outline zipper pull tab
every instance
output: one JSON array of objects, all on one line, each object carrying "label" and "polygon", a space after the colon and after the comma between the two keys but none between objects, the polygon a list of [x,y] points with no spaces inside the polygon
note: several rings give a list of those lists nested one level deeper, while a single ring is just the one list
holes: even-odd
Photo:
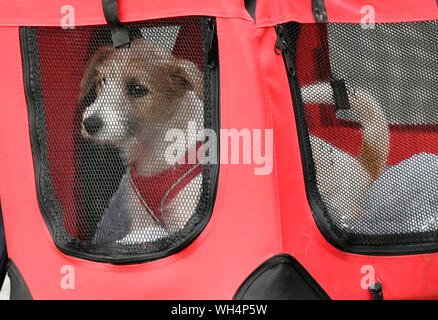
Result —
[{"label": "zipper pull tab", "polygon": [[216,24],[211,17],[210,19],[209,17],[208,24],[208,28],[206,36],[206,45],[205,52],[207,56],[207,66],[211,69],[215,67],[216,66],[217,56],[218,55],[217,50],[217,39]]},{"label": "zipper pull tab", "polygon": [[275,46],[275,50],[276,54],[282,54],[285,62],[285,64],[287,71],[290,76],[295,76],[295,63],[291,53],[289,53],[289,52],[286,40],[284,38],[284,33],[283,26],[279,25],[281,26],[274,27],[277,33],[277,38]]},{"label": "zipper pull tab", "polygon": [[275,53],[279,55],[286,49],[285,44],[282,38],[278,37],[277,36],[277,40],[275,46]]},{"label": "zipper pull tab", "polygon": [[275,53],[279,55],[286,49],[285,42],[283,39],[283,27],[281,26],[276,26],[275,29],[277,33],[277,39],[275,45]]}]

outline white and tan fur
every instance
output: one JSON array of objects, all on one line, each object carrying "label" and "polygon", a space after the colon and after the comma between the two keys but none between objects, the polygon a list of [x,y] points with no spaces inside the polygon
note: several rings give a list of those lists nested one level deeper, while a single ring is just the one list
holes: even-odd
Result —
[{"label": "white and tan fur", "polygon": [[[316,172],[317,183],[319,191],[335,210],[343,216],[348,217],[360,218],[362,214],[362,202],[365,194],[370,186],[379,176],[385,168],[389,151],[389,128],[383,111],[376,100],[369,94],[360,90],[348,93],[351,109],[359,119],[362,126],[362,143],[360,155],[356,158],[347,153],[340,150],[324,140],[310,134],[310,139]],[[333,91],[330,83],[319,83],[301,88],[301,93],[304,104],[334,104]]]},{"label": "white and tan fur", "polygon": [[[136,39],[129,48],[114,49],[109,46],[100,48],[91,59],[81,83],[81,99],[95,86],[96,100],[84,110],[82,134],[96,143],[113,145],[119,148],[126,159],[127,165],[133,164],[140,176],[152,176],[173,165],[167,162],[165,156],[166,146],[170,143],[165,140],[166,131],[173,129],[183,130],[188,138],[187,125],[189,121],[196,123],[198,130],[203,128],[203,75],[193,62],[175,57],[169,52],[142,39]],[[195,210],[198,202],[194,194],[200,195],[201,173],[185,186],[166,208],[163,218],[164,226],[159,226],[145,210],[134,190],[130,187],[129,178],[126,174],[120,183],[118,192],[129,216],[132,234],[125,239],[128,242],[138,239],[151,241],[166,236],[183,228]],[[88,133],[84,125],[92,117],[99,117],[103,123],[98,132]],[[145,240],[145,236],[152,237]]]}]

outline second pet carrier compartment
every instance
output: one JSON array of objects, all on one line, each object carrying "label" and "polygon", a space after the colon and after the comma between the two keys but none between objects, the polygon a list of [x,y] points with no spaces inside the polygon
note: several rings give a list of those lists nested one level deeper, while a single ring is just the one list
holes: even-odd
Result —
[{"label": "second pet carrier compartment", "polygon": [[355,24],[332,23],[324,24],[301,24],[292,22],[277,26],[277,52],[282,51],[289,78],[300,141],[308,198],[318,226],[330,242],[344,250],[365,253],[399,253],[428,251],[438,247],[438,170],[438,54],[438,47],[435,39],[438,32],[438,23],[434,21],[404,23],[378,24],[371,27]]}]

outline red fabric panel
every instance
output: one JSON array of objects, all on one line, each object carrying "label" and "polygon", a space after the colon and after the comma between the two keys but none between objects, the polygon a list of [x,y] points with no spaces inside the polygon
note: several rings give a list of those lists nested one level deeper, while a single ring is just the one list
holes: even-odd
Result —
[{"label": "red fabric panel", "polygon": [[[63,0],[47,0],[43,1],[35,0],[16,0],[18,1],[0,2],[0,26],[60,26],[62,17],[66,14],[61,13],[61,8],[68,5],[75,9],[75,26],[105,24],[101,1],[95,1],[73,0],[66,2]],[[227,17],[236,17],[248,20],[253,20],[245,9],[243,0],[226,0],[216,1],[194,0],[175,0],[143,1],[119,0],[118,3],[120,19],[125,22],[192,15]]]},{"label": "red fabric panel", "polygon": [[[433,20],[438,19],[438,6],[435,0],[417,0],[414,6],[412,0],[325,0],[327,13],[329,22],[348,23],[360,23],[365,15],[364,11],[360,12],[364,6],[372,6],[374,9],[376,23]],[[270,26],[291,21],[296,21],[302,23],[314,23],[312,11],[311,0],[257,0],[256,20],[258,26]]]},{"label": "red fabric panel", "polygon": [[[413,6],[411,0],[325,0],[329,22],[360,23],[364,15],[361,11],[363,6],[371,6],[375,9],[375,22],[395,22],[429,20],[438,19],[438,7],[435,0],[417,0]],[[216,1],[188,0],[135,1],[119,0],[119,9],[121,21],[130,21],[190,15],[200,15],[226,17],[234,17],[248,20],[252,20],[244,6],[244,1],[226,0]],[[67,4],[61,0],[40,1],[36,0],[16,0],[18,1],[0,3],[0,26],[59,26],[63,15],[61,8]],[[311,6],[311,0],[257,0],[256,19],[258,26],[272,26],[292,20],[303,23],[314,23]],[[66,3],[75,9],[75,22],[77,26],[86,25],[105,24],[100,1],[93,1],[73,0]]]}]

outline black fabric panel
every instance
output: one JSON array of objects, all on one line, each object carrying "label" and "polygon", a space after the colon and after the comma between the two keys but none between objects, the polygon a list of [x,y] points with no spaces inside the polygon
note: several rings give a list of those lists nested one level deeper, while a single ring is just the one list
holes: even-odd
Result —
[{"label": "black fabric panel", "polygon": [[245,0],[245,7],[248,12],[255,21],[256,18],[255,14],[256,6],[256,0]]},{"label": "black fabric panel", "polygon": [[330,299],[329,297],[312,277],[297,260],[287,254],[282,254],[273,257],[267,260],[252,273],[243,283],[234,296],[234,300],[326,300]]},{"label": "black fabric panel", "polygon": [[0,210],[0,287],[1,289],[6,273],[6,266],[7,256],[6,245],[4,228],[1,209]]},{"label": "black fabric panel", "polygon": [[17,267],[13,261],[9,259],[8,266],[8,275],[10,279],[11,286],[10,299],[13,300],[31,300],[33,299],[27,286]]}]

